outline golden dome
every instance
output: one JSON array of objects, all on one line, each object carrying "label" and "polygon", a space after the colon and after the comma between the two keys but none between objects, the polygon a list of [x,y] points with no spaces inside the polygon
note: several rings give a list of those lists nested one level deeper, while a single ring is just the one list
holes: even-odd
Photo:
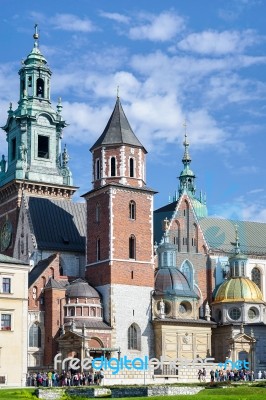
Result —
[{"label": "golden dome", "polygon": [[216,293],[215,298],[213,303],[224,302],[263,302],[263,296],[258,286],[252,281],[246,277],[233,277],[221,284]]}]

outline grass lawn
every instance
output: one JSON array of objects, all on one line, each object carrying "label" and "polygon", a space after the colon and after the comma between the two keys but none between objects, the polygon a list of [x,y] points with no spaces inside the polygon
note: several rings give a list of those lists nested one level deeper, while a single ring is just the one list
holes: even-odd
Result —
[{"label": "grass lawn", "polygon": [[30,389],[9,389],[1,388],[0,391],[0,399],[3,400],[17,400],[15,399],[23,400],[27,400],[31,399],[34,400],[38,398],[34,395],[35,389],[36,388]]},{"label": "grass lawn", "polygon": [[[197,394],[195,395],[166,396],[159,396],[146,398],[140,397],[136,397],[121,399],[119,400],[143,400],[145,399],[156,400],[221,400],[266,400],[266,388],[262,387],[253,387],[241,386],[239,387],[234,387],[209,389],[205,389]],[[0,400],[28,400],[30,399],[35,400],[37,399],[34,393],[35,389],[5,389],[1,388],[0,391]],[[85,400],[85,398],[77,397],[73,398],[67,397],[63,397],[65,399]]]}]

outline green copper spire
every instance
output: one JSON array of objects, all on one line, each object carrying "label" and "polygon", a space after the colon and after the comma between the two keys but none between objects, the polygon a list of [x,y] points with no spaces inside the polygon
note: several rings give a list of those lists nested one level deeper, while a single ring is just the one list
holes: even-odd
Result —
[{"label": "green copper spire", "polygon": [[239,236],[238,231],[238,227],[239,226],[235,225],[235,242],[230,243],[234,246],[234,253],[229,259],[230,271],[231,277],[246,276],[246,269],[247,257],[246,255],[241,253],[240,246]]},{"label": "green copper spire", "polygon": [[[203,195],[200,191],[200,199],[196,198],[196,188],[195,181],[196,177],[193,171],[190,169],[191,159],[189,152],[189,145],[187,131],[187,127],[186,123],[183,124],[185,131],[183,144],[184,146],[184,154],[182,160],[183,165],[183,169],[179,176],[179,188],[178,190],[180,198],[183,193],[185,193],[189,196],[197,216],[200,217],[206,217],[208,214],[206,203],[206,195]],[[177,196],[176,194],[174,200],[177,201]]]},{"label": "green copper spire", "polygon": [[184,154],[182,160],[184,167],[184,168],[179,177],[180,184],[179,189],[179,195],[181,195],[184,191],[185,190],[194,196],[196,191],[195,182],[194,183],[195,177],[195,176],[193,172],[190,168],[191,159],[189,154],[188,147],[189,149],[189,144],[187,136],[186,123],[184,123],[185,132],[185,136],[183,144],[185,148]]},{"label": "green copper spire", "polygon": [[58,102],[56,110],[52,107],[50,97],[51,79],[52,73],[45,58],[42,54],[39,48],[39,36],[38,27],[36,23],[33,36],[34,42],[32,50],[23,62],[19,71],[20,81],[19,98],[17,110],[13,110],[11,105],[8,111],[8,116],[6,124],[2,129],[6,132],[6,139],[8,143],[8,157],[7,166],[2,166],[0,174],[0,187],[15,179],[48,184],[52,185],[71,186],[73,185],[71,173],[67,165],[68,159],[68,155],[65,151],[62,155],[61,148],[61,142],[63,134],[63,130],[67,125],[63,119],[61,113],[62,109],[61,98]]}]

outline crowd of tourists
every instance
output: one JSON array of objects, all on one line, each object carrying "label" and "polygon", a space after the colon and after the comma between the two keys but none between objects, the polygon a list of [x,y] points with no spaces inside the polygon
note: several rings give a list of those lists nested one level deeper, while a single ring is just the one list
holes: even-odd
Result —
[{"label": "crowd of tourists", "polygon": [[[233,370],[217,369],[213,370],[213,368],[210,372],[210,378],[211,382],[237,381],[254,381],[255,379],[255,375],[253,371],[243,369],[239,370],[235,369]],[[206,382],[207,380],[207,373],[205,368],[201,369],[199,369],[198,374],[198,380],[201,382]],[[257,378],[260,379],[266,379],[266,371],[261,372],[259,370]]]},{"label": "crowd of tourists", "polygon": [[60,374],[55,371],[43,372],[34,373],[28,375],[28,386],[43,387],[73,386],[79,386],[102,385],[104,377],[104,373],[102,369],[98,371],[92,370],[88,372],[84,373],[73,371],[64,371]]}]

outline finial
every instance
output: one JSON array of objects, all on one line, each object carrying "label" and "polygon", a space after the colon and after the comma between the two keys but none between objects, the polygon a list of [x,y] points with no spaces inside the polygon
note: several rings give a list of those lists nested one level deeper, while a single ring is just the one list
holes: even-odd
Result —
[{"label": "finial", "polygon": [[166,217],[163,222],[163,230],[166,232],[169,227],[170,222],[169,221],[167,218],[168,217]]},{"label": "finial", "polygon": [[184,155],[182,161],[183,162],[185,166],[189,164],[190,164],[191,160],[190,156],[188,151],[189,143],[187,139],[187,126],[186,119],[183,124],[184,130],[185,132],[183,146],[184,144],[185,150]]},{"label": "finial", "polygon": [[39,37],[38,28],[38,24],[35,24],[34,29],[35,27],[35,31],[33,35],[34,41],[35,39],[34,47],[38,47],[38,41]]},{"label": "finial", "polygon": [[119,99],[119,84],[117,87],[117,99]]},{"label": "finial", "polygon": [[235,253],[238,254],[240,253],[240,246],[238,232],[238,226],[239,225],[235,224]]}]

